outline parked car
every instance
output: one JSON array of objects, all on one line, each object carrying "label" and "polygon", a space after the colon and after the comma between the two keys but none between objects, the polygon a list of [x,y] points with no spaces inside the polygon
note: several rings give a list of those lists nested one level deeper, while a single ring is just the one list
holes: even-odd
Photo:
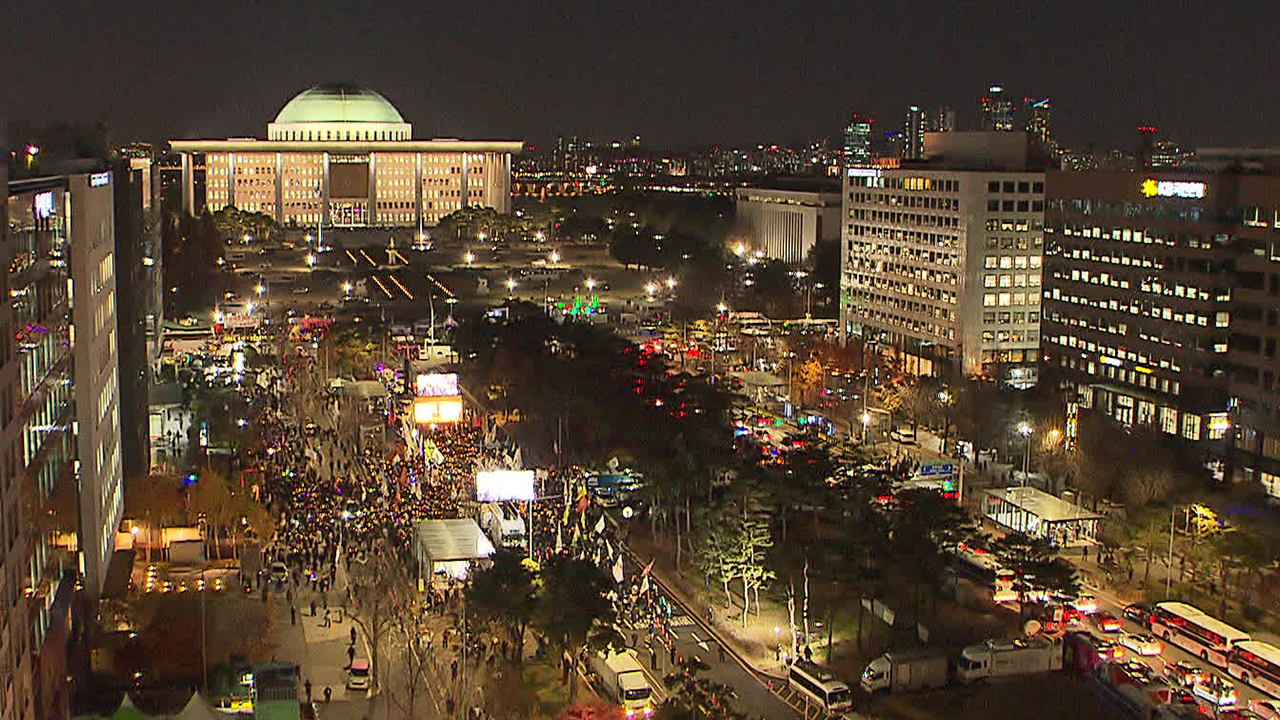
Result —
[{"label": "parked car", "polygon": [[370,678],[369,665],[369,661],[362,659],[356,659],[351,664],[348,670],[348,676],[346,685],[348,690],[368,690]]},{"label": "parked car", "polygon": [[1098,612],[1098,605],[1095,597],[1087,595],[1081,595],[1074,600],[1070,604],[1082,613],[1089,615]]},{"label": "parked car", "polygon": [[1238,701],[1238,694],[1233,684],[1216,676],[1211,676],[1207,681],[1197,684],[1192,688],[1192,692],[1198,699],[1209,704],[1213,709],[1224,709],[1234,707]]},{"label": "parked car", "polygon": [[277,561],[272,563],[270,570],[270,576],[272,581],[277,585],[281,585],[288,579],[288,570],[286,565],[282,562]]},{"label": "parked car", "polygon": [[1256,715],[1267,720],[1280,720],[1280,700],[1268,699],[1255,699],[1249,701],[1248,708]]},{"label": "parked car", "polygon": [[1169,663],[1164,667],[1163,674],[1177,684],[1183,687],[1192,687],[1205,682],[1211,677],[1207,671],[1188,662]]},{"label": "parked car", "polygon": [[1123,617],[1150,629],[1150,618],[1153,610],[1152,606],[1146,603],[1134,603],[1125,607],[1122,612]]},{"label": "parked car", "polygon": [[1127,633],[1120,636],[1119,640],[1120,644],[1139,655],[1144,656],[1156,656],[1161,654],[1164,649],[1163,643],[1153,636],[1145,634],[1139,634]]},{"label": "parked car", "polygon": [[1109,633],[1118,632],[1122,629],[1123,623],[1120,619],[1109,613],[1097,613],[1092,616],[1094,622],[1101,631]]}]

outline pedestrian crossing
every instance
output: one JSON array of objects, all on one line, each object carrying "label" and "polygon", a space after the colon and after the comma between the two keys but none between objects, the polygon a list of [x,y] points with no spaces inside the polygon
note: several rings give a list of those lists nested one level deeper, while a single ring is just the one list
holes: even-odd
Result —
[{"label": "pedestrian crossing", "polygon": [[672,627],[682,627],[691,626],[695,624],[694,620],[690,616],[683,614],[678,615],[673,615],[669,620],[668,624]]}]

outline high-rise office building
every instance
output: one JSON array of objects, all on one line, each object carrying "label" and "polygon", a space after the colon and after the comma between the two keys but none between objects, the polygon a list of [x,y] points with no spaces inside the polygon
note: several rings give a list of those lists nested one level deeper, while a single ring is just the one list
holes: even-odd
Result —
[{"label": "high-rise office building", "polygon": [[72,612],[78,577],[90,599],[101,593],[123,506],[123,491],[119,426],[113,173],[108,171],[7,181],[0,258],[6,268],[3,291],[11,300],[0,308],[0,543],[0,675],[10,680],[0,690],[0,718],[64,718],[68,716],[67,655],[73,632]]},{"label": "high-rise office building", "polygon": [[872,156],[872,135],[874,122],[870,117],[855,113],[844,129],[844,144],[843,149],[844,165],[849,167],[869,166]]},{"label": "high-rise office building", "polygon": [[[1244,402],[1257,431],[1251,449],[1273,453],[1254,466],[1277,482],[1275,444],[1277,402],[1274,349],[1268,358],[1265,337],[1274,336],[1275,298],[1267,295],[1267,277],[1276,267],[1268,256],[1276,237],[1274,207],[1280,192],[1280,179],[1265,176],[1115,172],[1053,173],[1049,178],[1043,332],[1044,362],[1063,390],[1078,398],[1080,405],[1124,425],[1147,425],[1193,444],[1226,475],[1233,424],[1242,423]],[[1241,261],[1253,262],[1257,253],[1257,273],[1242,283],[1234,270]],[[1246,303],[1249,322],[1238,326],[1232,312],[1241,312],[1240,303]],[[1240,214],[1249,208],[1259,208],[1256,227]],[[1233,364],[1249,369],[1238,376],[1233,390]],[[1248,355],[1237,362],[1235,346]],[[1244,343],[1242,330],[1255,337]],[[1249,288],[1235,297],[1238,287]]]},{"label": "high-rise office building", "polygon": [[923,375],[957,373],[988,376],[1021,388],[1035,383],[1039,348],[1040,281],[1044,206],[1044,172],[1028,168],[1024,134],[930,133],[925,136],[925,161],[892,169],[849,168],[844,177],[842,242],[840,328],[845,341],[870,343],[900,359],[905,372]]},{"label": "high-rise office building", "polygon": [[982,123],[982,129],[986,131],[1005,132],[1015,131],[1015,103],[1005,94],[1003,86],[994,85],[989,87],[987,94],[981,98]]},{"label": "high-rise office building", "polygon": [[956,112],[953,108],[946,106],[940,106],[931,114],[927,118],[927,132],[953,132],[957,130],[956,117]]},{"label": "high-rise office building", "polygon": [[1052,135],[1051,116],[1051,102],[1049,98],[1038,99],[1032,98],[1025,98],[1024,103],[1027,113],[1025,125],[1025,130],[1036,147],[1042,151],[1051,152],[1054,148],[1055,143]]},{"label": "high-rise office building", "polygon": [[1135,154],[1136,166],[1140,169],[1150,168],[1155,145],[1157,133],[1157,129],[1155,126],[1145,125],[1137,127],[1138,139]]},{"label": "high-rise office building", "polygon": [[920,160],[923,156],[924,133],[928,130],[928,118],[926,112],[916,105],[911,105],[907,109],[903,133],[903,160]]}]

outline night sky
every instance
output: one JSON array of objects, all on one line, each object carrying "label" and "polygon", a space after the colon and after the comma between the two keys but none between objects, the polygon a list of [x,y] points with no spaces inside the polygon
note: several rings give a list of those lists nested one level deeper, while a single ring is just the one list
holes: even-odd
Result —
[{"label": "night sky", "polygon": [[790,3],[749,0],[721,4],[660,0],[626,3],[392,0],[153,2],[8,0],[0,11],[0,117],[36,121],[104,120],[116,141],[178,137],[265,136],[266,125],[290,96],[321,81],[353,81],[382,92],[398,107],[420,137],[517,138],[539,143],[561,133],[604,139],[640,134],[653,146],[789,142],[837,132],[853,111],[870,112],[883,130],[899,129],[906,104],[953,105],[963,126],[977,123],[977,100],[988,84],[1001,83],[1013,96],[1048,95],[1054,100],[1055,134],[1069,144],[1131,145],[1134,126],[1149,123],[1186,144],[1276,144],[1280,86],[1276,81],[1280,11],[1266,1],[1175,2],[970,3],[932,0]]}]

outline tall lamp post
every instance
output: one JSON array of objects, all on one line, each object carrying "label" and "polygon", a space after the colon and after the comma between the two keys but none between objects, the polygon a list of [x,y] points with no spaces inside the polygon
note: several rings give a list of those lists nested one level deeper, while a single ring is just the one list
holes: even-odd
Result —
[{"label": "tall lamp post", "polygon": [[1031,437],[1034,432],[1034,430],[1030,424],[1023,422],[1018,426],[1018,432],[1025,438],[1025,447],[1022,485],[1026,486],[1029,474],[1029,461],[1031,445]]}]

